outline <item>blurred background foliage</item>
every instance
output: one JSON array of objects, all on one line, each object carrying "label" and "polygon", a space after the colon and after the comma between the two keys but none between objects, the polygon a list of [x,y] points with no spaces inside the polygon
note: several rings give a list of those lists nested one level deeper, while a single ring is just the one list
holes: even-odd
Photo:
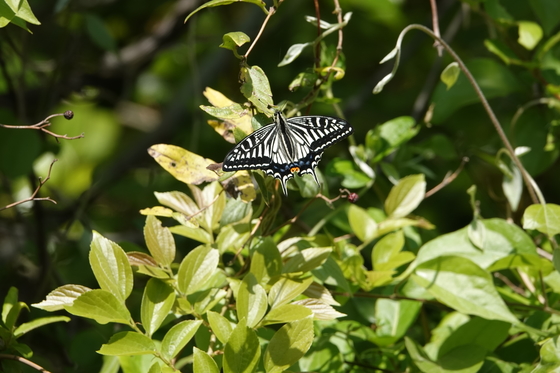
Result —
[{"label": "blurred background foliage", "polygon": [[[238,102],[244,102],[238,83],[239,63],[230,51],[218,48],[226,32],[242,31],[254,39],[266,15],[256,6],[242,3],[202,10],[184,24],[185,17],[204,2],[197,0],[143,2],[128,0],[29,0],[32,10],[42,25],[27,25],[31,33],[13,24],[0,29],[0,124],[35,124],[51,114],[72,110],[75,119],[53,118],[50,130],[71,136],[86,133],[83,139],[58,141],[40,132],[0,128],[0,207],[30,196],[39,176],[46,177],[51,160],[57,157],[49,182],[41,189],[41,197],[49,196],[58,202],[28,203],[0,212],[0,297],[13,285],[19,288],[21,300],[31,303],[44,299],[45,293],[67,282],[95,287],[87,259],[92,229],[128,248],[143,244],[142,229],[145,219],[138,210],[158,203],[152,192],[188,189],[153,162],[146,149],[156,143],[175,144],[220,163],[231,147],[205,122],[211,118],[198,107],[209,104],[201,93],[209,86]],[[379,95],[372,95],[373,86],[392,69],[392,63],[378,63],[393,47],[401,29],[412,22],[432,27],[430,1],[392,0],[340,0],[342,11],[354,13],[344,32],[343,59],[347,74],[332,88],[347,120],[354,126],[356,142],[364,144],[367,131],[395,117],[410,116],[420,124],[420,131],[413,140],[386,159],[387,169],[377,171],[376,185],[361,198],[360,205],[380,207],[391,185],[386,175],[393,168],[401,176],[413,173],[425,173],[429,189],[439,183],[448,171],[456,170],[465,155],[471,160],[456,180],[433,196],[416,211],[437,227],[427,235],[438,235],[467,225],[473,219],[466,188],[476,183],[483,217],[508,217],[518,221],[520,214],[510,211],[501,187],[503,174],[493,158],[502,145],[464,75],[450,91],[439,80],[440,71],[452,60],[447,55],[439,58],[431,39],[416,31],[405,38],[400,68],[394,80]],[[551,203],[560,203],[558,163],[558,112],[553,105],[530,104],[544,95],[556,99],[560,91],[560,46],[557,42],[560,20],[560,3],[555,0],[443,0],[437,2],[441,33],[473,71],[515,147],[526,146],[532,150],[521,158]],[[312,1],[285,0],[269,23],[247,62],[262,67],[270,80],[275,103],[285,100],[296,102],[305,97],[306,90],[289,91],[288,87],[297,74],[313,66],[313,55],[309,49],[288,66],[277,67],[291,45],[314,40],[318,32],[303,16],[316,14]],[[50,359],[72,371],[98,371],[102,360],[95,353],[110,326],[73,324],[48,326],[29,336],[37,360]],[[539,24],[543,34],[532,49],[519,43],[520,20]],[[323,171],[334,157],[350,158],[344,144],[327,151],[320,166]],[[323,20],[335,23],[332,1],[319,1]],[[292,217],[303,201],[293,192],[288,198],[286,217]],[[315,102],[309,112],[313,114],[335,115],[328,103]],[[182,257],[196,244],[177,237]],[[511,126],[516,110],[526,105],[526,109]],[[531,203],[524,194],[521,207]],[[42,312],[32,309],[30,318]]]}]

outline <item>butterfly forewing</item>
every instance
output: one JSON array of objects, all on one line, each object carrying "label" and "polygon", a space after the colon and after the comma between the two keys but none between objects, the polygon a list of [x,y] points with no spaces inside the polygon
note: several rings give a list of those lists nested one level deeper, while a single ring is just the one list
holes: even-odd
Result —
[{"label": "butterfly forewing", "polygon": [[256,131],[241,141],[226,155],[223,165],[223,171],[233,171],[251,169],[259,169],[281,181],[284,193],[287,194],[286,184],[296,171],[299,175],[306,174],[311,174],[318,183],[317,177],[314,170],[320,160],[325,149],[329,146],[349,136],[353,131],[352,127],[344,120],[330,117],[318,116],[304,116],[285,119],[280,112],[275,112],[275,122]]}]

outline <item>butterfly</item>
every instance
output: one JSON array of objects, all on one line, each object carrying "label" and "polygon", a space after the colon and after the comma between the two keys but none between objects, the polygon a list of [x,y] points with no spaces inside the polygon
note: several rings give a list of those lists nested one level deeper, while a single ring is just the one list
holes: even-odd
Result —
[{"label": "butterfly", "polygon": [[311,174],[315,181],[319,185],[315,169],[326,148],[346,138],[353,132],[353,128],[344,120],[325,116],[300,116],[286,119],[280,111],[274,111],[274,122],[259,129],[243,139],[226,155],[222,167],[223,171],[233,171],[255,169],[262,170],[268,175],[280,180],[284,194],[287,195],[287,183],[297,172],[298,175]]}]

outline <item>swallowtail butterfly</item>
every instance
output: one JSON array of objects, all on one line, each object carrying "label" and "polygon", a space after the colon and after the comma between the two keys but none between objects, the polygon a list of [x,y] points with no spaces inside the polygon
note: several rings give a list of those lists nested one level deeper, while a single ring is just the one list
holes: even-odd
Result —
[{"label": "swallowtail butterfly", "polygon": [[322,116],[303,116],[286,119],[279,110],[274,113],[274,122],[259,129],[239,142],[226,156],[222,167],[224,171],[232,171],[258,169],[281,181],[283,191],[287,196],[287,189],[286,184],[294,175],[311,174],[319,185],[315,169],[326,148],[346,138],[353,132],[353,128],[345,121],[337,118]]}]

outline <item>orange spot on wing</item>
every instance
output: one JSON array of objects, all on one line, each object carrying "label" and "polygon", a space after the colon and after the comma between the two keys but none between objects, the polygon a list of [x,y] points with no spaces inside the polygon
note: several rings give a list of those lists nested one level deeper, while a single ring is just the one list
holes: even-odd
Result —
[{"label": "orange spot on wing", "polygon": [[290,169],[291,173],[295,173],[300,171],[300,168],[298,167],[293,167],[291,168]]}]

